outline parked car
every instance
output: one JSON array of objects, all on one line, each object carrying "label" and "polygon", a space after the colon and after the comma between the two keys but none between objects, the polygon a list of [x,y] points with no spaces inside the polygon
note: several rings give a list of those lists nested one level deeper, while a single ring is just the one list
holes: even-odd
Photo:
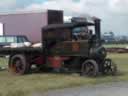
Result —
[{"label": "parked car", "polygon": [[3,35],[5,36],[0,36],[0,47],[13,47],[11,48],[20,47],[27,47],[31,45],[31,43],[27,38],[26,36],[18,35]]}]

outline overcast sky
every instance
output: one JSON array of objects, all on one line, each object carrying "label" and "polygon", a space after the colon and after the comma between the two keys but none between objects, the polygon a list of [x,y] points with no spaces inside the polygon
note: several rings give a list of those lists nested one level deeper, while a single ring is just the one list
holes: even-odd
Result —
[{"label": "overcast sky", "polygon": [[78,15],[86,15],[88,14],[92,16],[96,16],[101,18],[102,20],[102,32],[112,31],[120,35],[125,34],[123,35],[127,35],[128,31],[128,0],[1,0],[0,3],[0,12],[13,12],[21,10],[24,11],[38,10],[49,9],[55,9],[64,10],[66,16],[70,15],[74,15],[73,16],[80,14]]}]

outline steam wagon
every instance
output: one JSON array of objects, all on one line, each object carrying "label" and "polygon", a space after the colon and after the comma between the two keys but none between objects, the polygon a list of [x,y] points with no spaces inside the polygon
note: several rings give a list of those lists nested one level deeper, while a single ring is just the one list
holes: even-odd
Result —
[{"label": "steam wagon", "polygon": [[17,74],[22,75],[30,72],[32,64],[38,66],[36,67],[42,70],[46,70],[46,69],[52,72],[59,72],[63,71],[72,72],[77,72],[84,76],[97,76],[99,73],[104,74],[109,74],[107,73],[115,74],[116,70],[116,65],[113,64],[111,59],[106,58],[107,54],[106,50],[105,49],[102,45],[101,38],[100,33],[101,35],[100,28],[100,19],[95,17],[93,17],[91,21],[84,20],[79,18],[72,18],[72,22],[70,23],[54,24],[50,24],[42,28],[41,36],[42,40],[41,42],[43,46],[34,48],[30,46],[31,47],[17,48],[0,48],[0,53],[10,55],[9,61],[8,63],[9,71],[14,74]]}]

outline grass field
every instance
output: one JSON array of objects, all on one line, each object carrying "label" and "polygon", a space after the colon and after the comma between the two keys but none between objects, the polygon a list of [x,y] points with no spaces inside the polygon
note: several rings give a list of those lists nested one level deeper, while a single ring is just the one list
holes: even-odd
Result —
[{"label": "grass field", "polygon": [[107,44],[105,45],[104,46],[104,47],[109,48],[117,47],[118,48],[126,48],[128,45],[128,44]]},{"label": "grass field", "polygon": [[[117,63],[120,74],[116,76],[100,76],[96,78],[82,77],[81,77],[77,74],[56,74],[40,73],[30,74],[23,76],[14,76],[9,73],[6,70],[4,71],[1,70],[0,73],[0,96],[30,96],[33,94],[44,92],[48,91],[48,90],[64,88],[70,87],[90,85],[109,82],[127,81],[128,81],[128,54],[109,54],[109,58],[110,57]],[[7,61],[4,59],[0,59],[1,66],[7,66]]]}]

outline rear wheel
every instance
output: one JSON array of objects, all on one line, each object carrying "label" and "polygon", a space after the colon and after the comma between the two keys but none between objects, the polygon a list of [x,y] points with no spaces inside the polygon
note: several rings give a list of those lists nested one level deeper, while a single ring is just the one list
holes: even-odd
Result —
[{"label": "rear wheel", "polygon": [[22,55],[15,55],[11,57],[10,57],[9,61],[9,65],[8,68],[9,66],[9,71],[14,74],[21,75],[28,73],[30,69],[30,65],[27,60],[26,56]]},{"label": "rear wheel", "polygon": [[99,70],[98,65],[96,62],[96,61],[89,59],[91,60],[86,60],[82,65],[81,75],[84,76],[94,77],[98,75]]}]

